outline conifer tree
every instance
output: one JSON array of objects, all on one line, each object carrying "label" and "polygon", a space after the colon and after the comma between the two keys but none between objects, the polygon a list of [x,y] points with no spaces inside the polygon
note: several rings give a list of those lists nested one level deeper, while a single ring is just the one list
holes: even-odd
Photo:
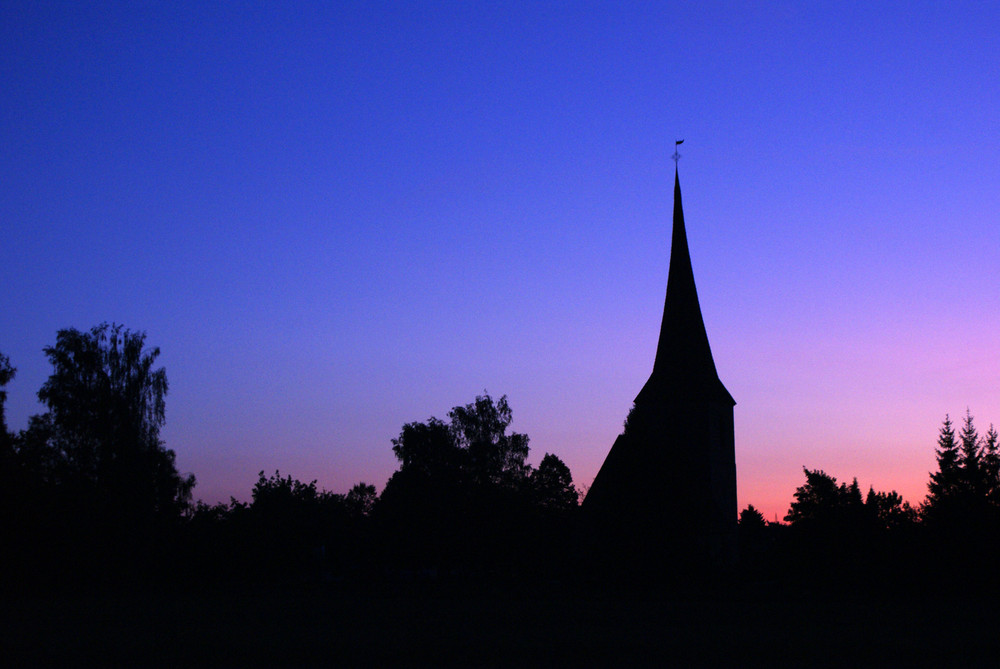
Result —
[{"label": "conifer tree", "polygon": [[928,495],[924,503],[922,513],[925,519],[954,527],[973,527],[994,518],[1000,506],[1000,454],[998,450],[998,436],[992,424],[985,436],[981,437],[976,430],[971,412],[967,411],[957,438],[950,420],[946,417],[938,441],[937,457],[939,470],[931,474]]},{"label": "conifer tree", "polygon": [[960,441],[958,463],[963,496],[967,496],[970,501],[980,501],[986,497],[986,484],[983,471],[979,436],[973,422],[973,418],[968,408],[959,437]]},{"label": "conifer tree", "polygon": [[763,530],[768,525],[762,513],[750,503],[746,508],[741,511],[739,515],[738,523],[741,530],[751,529],[756,530]]},{"label": "conifer tree", "polygon": [[986,494],[989,501],[995,506],[1000,507],[1000,444],[998,444],[998,433],[992,423],[983,438],[982,455],[982,467],[987,490]]},{"label": "conifer tree", "polygon": [[959,448],[955,438],[955,432],[950,416],[946,414],[939,435],[936,456],[939,470],[930,474],[929,492],[925,507],[930,508],[939,507],[956,497],[959,486]]},{"label": "conifer tree", "polygon": [[803,468],[807,482],[795,490],[793,501],[784,520],[793,525],[808,525],[816,523],[850,523],[858,519],[864,508],[864,503],[856,477],[851,484],[842,483],[838,485],[835,477],[831,476],[820,470],[810,470]]}]

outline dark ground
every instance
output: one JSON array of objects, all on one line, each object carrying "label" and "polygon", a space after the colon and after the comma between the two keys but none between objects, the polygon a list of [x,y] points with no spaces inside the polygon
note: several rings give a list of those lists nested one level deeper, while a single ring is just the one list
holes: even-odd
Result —
[{"label": "dark ground", "polygon": [[783,585],[780,596],[771,588],[745,588],[739,594],[660,594],[633,589],[612,594],[570,595],[555,588],[542,595],[511,591],[485,593],[434,584],[382,585],[367,593],[337,585],[268,587],[240,590],[133,592],[8,596],[3,600],[0,633],[4,666],[689,666],[998,666],[1000,646],[996,601],[991,597],[958,599],[911,591],[895,597],[868,597],[864,593],[812,592],[808,587]]}]

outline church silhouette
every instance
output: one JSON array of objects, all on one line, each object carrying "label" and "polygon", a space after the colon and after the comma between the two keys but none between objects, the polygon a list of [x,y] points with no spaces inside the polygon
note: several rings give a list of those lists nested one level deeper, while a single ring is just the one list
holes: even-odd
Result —
[{"label": "church silhouette", "polygon": [[584,518],[592,549],[608,561],[607,568],[623,570],[638,568],[656,573],[679,568],[713,568],[733,563],[736,556],[736,527],[737,509],[733,409],[736,403],[720,380],[714,362],[697,295],[685,228],[678,172],[675,167],[673,225],[668,280],[661,328],[652,372],[635,399],[623,432],[614,442],[583,503]]}]

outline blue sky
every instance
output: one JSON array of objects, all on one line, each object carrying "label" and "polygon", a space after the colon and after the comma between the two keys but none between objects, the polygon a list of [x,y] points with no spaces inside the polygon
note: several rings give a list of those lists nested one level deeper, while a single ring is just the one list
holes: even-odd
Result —
[{"label": "blue sky", "polygon": [[673,140],[684,138],[680,172],[694,271],[719,374],[735,398],[740,501],[782,515],[805,466],[899,491],[914,502],[922,498],[940,419],[971,409],[982,425],[1000,421],[1000,194],[1000,93],[996,83],[1000,7],[989,3],[572,3],[9,3],[0,8],[0,348],[20,370],[7,400],[10,426],[24,428],[49,369],[41,350],[59,329],[115,321],[146,332],[171,380],[164,437],[207,500],[246,496],[260,469],[283,471],[340,492],[361,479],[381,486],[395,467],[390,441],[405,422],[441,415],[485,390],[509,396],[517,430],[530,434],[533,462],[555,451],[584,486],[593,478],[652,364],[668,267]]}]

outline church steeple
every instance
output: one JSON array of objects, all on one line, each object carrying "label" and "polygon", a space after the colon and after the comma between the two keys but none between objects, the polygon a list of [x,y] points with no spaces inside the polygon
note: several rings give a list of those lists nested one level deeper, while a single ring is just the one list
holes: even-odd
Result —
[{"label": "church steeple", "polygon": [[635,400],[635,404],[582,503],[587,525],[592,535],[595,560],[611,569],[636,569],[653,574],[662,572],[666,566],[728,564],[735,558],[737,508],[734,423],[733,414],[735,402],[718,377],[697,296],[685,228],[679,179],[675,170],[673,225],[667,288],[657,350],[652,372]]},{"label": "church steeple", "polygon": [[637,405],[661,401],[665,399],[684,399],[726,402],[736,404],[718,377],[698,300],[686,234],[678,172],[675,168],[673,226],[667,288],[658,345],[652,373],[635,400]]}]

